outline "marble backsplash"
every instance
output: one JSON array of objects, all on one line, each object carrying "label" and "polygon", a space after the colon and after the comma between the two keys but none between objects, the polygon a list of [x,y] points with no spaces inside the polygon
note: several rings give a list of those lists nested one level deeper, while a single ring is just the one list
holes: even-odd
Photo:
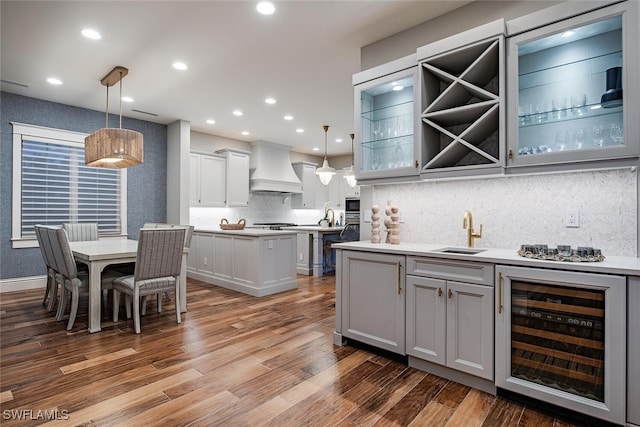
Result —
[{"label": "marble backsplash", "polygon": [[[371,200],[383,208],[389,201],[399,207],[401,219],[400,232],[401,242],[418,242],[462,246],[466,246],[466,231],[462,227],[464,210],[472,211],[475,231],[483,224],[482,238],[475,241],[475,247],[504,248],[518,249],[521,244],[534,244],[590,246],[602,249],[603,253],[610,256],[637,256],[638,201],[637,196],[637,171],[615,170],[528,176],[516,176],[448,181],[424,182],[410,184],[373,186]],[[565,213],[568,209],[579,213],[579,228],[565,228]],[[366,222],[363,226],[363,238],[370,234]],[[370,209],[363,201],[362,211]]]}]

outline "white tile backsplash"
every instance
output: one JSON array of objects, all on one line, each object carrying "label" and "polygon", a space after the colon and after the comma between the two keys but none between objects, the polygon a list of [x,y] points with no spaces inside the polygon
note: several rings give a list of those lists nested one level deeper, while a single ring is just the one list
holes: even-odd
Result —
[{"label": "white tile backsplash", "polygon": [[[601,249],[606,256],[637,256],[637,213],[638,209],[637,188],[637,171],[615,170],[544,175],[518,176],[373,186],[373,202],[383,207],[390,201],[398,206],[403,222],[401,226],[401,242],[418,242],[462,246],[466,246],[466,231],[462,227],[464,210],[471,210],[476,231],[483,225],[483,237],[475,241],[475,247],[506,248],[517,249],[522,243],[555,245],[592,246]],[[579,214],[580,226],[576,228],[565,228],[564,219],[566,209],[576,209]]]},{"label": "white tile backsplash", "polygon": [[[233,208],[190,208],[190,223],[196,227],[201,226],[214,227],[219,224],[222,218],[226,218],[231,223],[236,223],[239,219],[244,218],[248,225],[259,222],[287,222],[302,225],[316,224],[323,216],[323,209],[291,209],[291,197],[287,194],[273,193],[250,193],[249,207]],[[339,218],[340,211],[336,211],[336,218]]]}]

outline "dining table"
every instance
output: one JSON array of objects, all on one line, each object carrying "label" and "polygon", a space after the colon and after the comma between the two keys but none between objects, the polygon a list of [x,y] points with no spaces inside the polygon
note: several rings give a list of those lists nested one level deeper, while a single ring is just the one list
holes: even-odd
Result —
[{"label": "dining table", "polygon": [[[110,265],[136,262],[138,241],[127,239],[98,239],[100,240],[68,242],[75,260],[87,265],[89,272],[88,284],[89,292],[88,329],[90,333],[101,331],[101,275],[104,268]],[[178,300],[180,301],[181,312],[186,312],[186,259],[189,248],[185,248],[183,253]]]}]

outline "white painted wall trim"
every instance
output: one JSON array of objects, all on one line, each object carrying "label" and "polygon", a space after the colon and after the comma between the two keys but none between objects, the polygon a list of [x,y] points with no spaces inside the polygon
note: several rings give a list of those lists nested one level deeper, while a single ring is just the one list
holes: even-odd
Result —
[{"label": "white painted wall trim", "polygon": [[41,276],[35,276],[25,277],[6,279],[0,280],[0,293],[20,291],[25,290],[45,288],[46,284],[46,274]]}]

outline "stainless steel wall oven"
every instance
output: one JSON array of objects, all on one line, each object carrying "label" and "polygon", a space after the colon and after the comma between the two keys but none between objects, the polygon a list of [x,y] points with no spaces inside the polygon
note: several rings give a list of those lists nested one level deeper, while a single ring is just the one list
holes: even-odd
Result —
[{"label": "stainless steel wall oven", "polygon": [[496,311],[496,386],[505,389],[598,418],[621,424],[625,422],[626,328],[626,277],[620,276],[530,268],[498,266],[496,270],[497,284]]}]

